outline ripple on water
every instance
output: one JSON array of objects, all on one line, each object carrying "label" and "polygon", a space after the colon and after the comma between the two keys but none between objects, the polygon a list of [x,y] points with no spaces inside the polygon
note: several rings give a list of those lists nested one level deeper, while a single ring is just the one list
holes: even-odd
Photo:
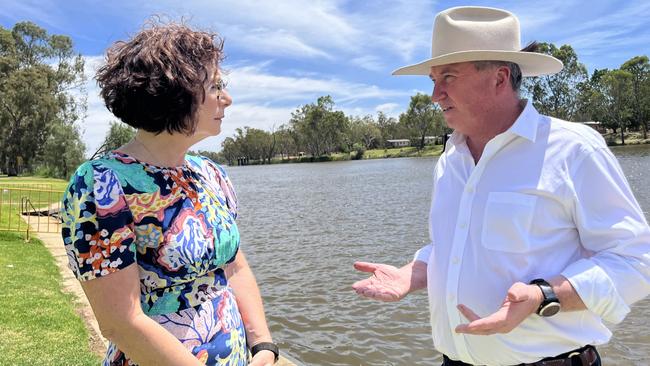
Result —
[{"label": "ripple on water", "polygon": [[[254,167],[234,167],[228,169],[238,193],[240,208],[238,223],[241,232],[242,244],[260,285],[271,330],[282,348],[307,365],[435,365],[441,362],[440,355],[433,351],[426,294],[422,292],[410,296],[398,303],[381,303],[359,298],[351,288],[352,283],[365,277],[353,270],[352,263],[358,260],[381,262],[400,265],[410,261],[414,252],[427,243],[427,216],[430,202],[432,170],[436,159],[389,159],[348,162],[309,164],[290,164]],[[612,343],[599,348],[606,365],[650,365],[650,328],[646,325],[650,312],[650,300],[644,300],[634,306],[626,320],[615,328]],[[644,148],[618,149],[614,151],[639,202],[647,213],[650,208],[650,145]]]}]

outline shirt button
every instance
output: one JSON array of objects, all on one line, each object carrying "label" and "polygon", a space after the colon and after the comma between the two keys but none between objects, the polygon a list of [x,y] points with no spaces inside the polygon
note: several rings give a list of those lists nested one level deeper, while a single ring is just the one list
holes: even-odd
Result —
[{"label": "shirt button", "polygon": [[453,257],[452,262],[454,264],[458,264],[460,261],[458,257]]},{"label": "shirt button", "polygon": [[466,189],[466,192],[471,193],[475,192],[474,191],[473,187],[472,186],[468,186]]},{"label": "shirt button", "polygon": [[465,229],[467,226],[468,225],[464,222],[461,222],[459,226],[461,229]]},{"label": "shirt button", "polygon": [[455,297],[455,295],[450,293],[448,296],[449,301],[454,301]]}]

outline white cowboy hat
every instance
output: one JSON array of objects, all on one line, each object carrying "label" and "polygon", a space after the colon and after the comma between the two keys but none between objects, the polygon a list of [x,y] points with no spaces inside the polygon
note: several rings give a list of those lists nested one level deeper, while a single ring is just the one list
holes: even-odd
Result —
[{"label": "white cowboy hat", "polygon": [[509,61],[519,65],[523,76],[537,76],[557,73],[564,67],[561,61],[549,55],[531,52],[521,52],[519,21],[515,15],[505,10],[483,7],[454,7],[441,12],[436,16],[433,27],[432,46],[432,58],[417,64],[403,67],[394,71],[392,75],[429,75],[432,66],[471,61]]}]

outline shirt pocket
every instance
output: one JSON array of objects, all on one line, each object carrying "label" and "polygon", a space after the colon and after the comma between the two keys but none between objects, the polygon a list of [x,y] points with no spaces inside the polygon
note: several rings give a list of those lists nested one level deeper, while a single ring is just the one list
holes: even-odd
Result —
[{"label": "shirt pocket", "polygon": [[482,244],[485,248],[493,250],[515,253],[527,253],[530,249],[530,233],[537,197],[532,195],[512,192],[491,192],[488,196],[485,209],[481,237]]}]

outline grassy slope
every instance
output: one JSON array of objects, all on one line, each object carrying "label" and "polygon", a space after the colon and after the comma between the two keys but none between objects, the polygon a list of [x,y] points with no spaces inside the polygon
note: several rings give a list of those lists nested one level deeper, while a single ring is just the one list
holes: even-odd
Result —
[{"label": "grassy slope", "polygon": [[[97,365],[101,361],[89,351],[87,332],[81,319],[74,311],[70,295],[63,293],[61,289],[61,278],[53,258],[40,241],[33,239],[28,243],[24,243],[24,233],[0,232],[0,365]],[[3,200],[0,216],[0,228],[7,228],[10,213],[13,227],[17,226],[20,197],[27,194],[36,206],[60,201],[61,194],[57,192],[50,194],[15,190],[21,188],[34,187],[62,191],[68,183],[62,180],[31,177],[0,177],[0,186],[5,189],[0,193]],[[8,205],[11,194],[12,205]]]}]

